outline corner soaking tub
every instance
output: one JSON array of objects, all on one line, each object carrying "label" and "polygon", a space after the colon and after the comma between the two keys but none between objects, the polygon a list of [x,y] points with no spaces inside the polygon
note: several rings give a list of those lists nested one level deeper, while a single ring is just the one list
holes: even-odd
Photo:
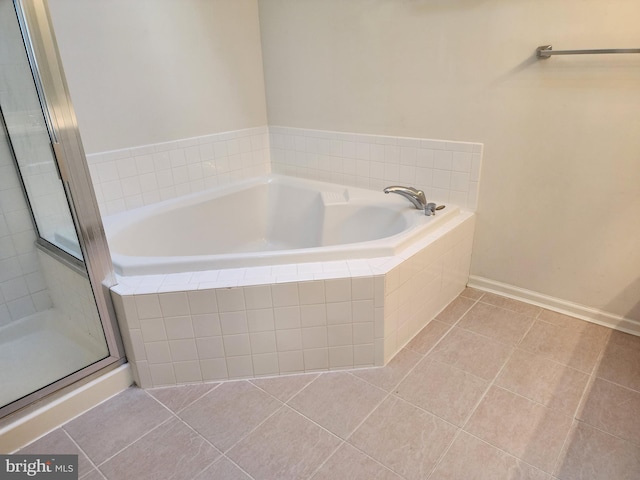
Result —
[{"label": "corner soaking tub", "polygon": [[267,175],[106,217],[104,222],[115,270],[122,276],[162,274],[272,265],[392,256],[399,253],[416,238],[424,235],[458,213],[458,208],[450,205],[435,216],[427,216],[402,197],[364,189],[277,175]]},{"label": "corner soaking tub", "polygon": [[429,218],[399,195],[277,175],[267,175],[106,217],[105,227],[119,283],[110,289],[129,361],[138,386],[149,387],[384,365],[463,290],[468,278],[476,215],[451,205]]}]

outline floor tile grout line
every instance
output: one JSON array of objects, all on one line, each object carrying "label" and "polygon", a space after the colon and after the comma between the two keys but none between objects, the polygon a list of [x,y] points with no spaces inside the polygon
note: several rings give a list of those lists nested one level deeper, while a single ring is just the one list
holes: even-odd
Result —
[{"label": "floor tile grout line", "polygon": [[[154,430],[167,423],[172,419],[175,419],[187,428],[192,431],[206,443],[210,446],[221,455],[195,475],[198,475],[208,468],[225,455],[223,452],[209,441],[207,438],[178,416],[178,412],[173,411],[152,395],[145,391],[150,397],[169,412],[171,416],[159,425],[151,430],[128,445],[108,459],[101,463],[100,465],[102,465],[116,456],[123,451],[128,448]],[[199,399],[216,389],[221,384],[218,384],[203,395],[198,398]],[[179,410],[180,411],[184,410],[185,407]]]},{"label": "floor tile grout line", "polygon": [[243,468],[235,461],[229,457],[225,454],[223,454],[216,462],[220,461],[222,458],[226,459],[234,465],[240,470],[248,476],[250,480],[255,480],[255,477],[248,472]]},{"label": "floor tile grout line", "polygon": [[95,463],[88,455],[85,451],[71,436],[63,427],[64,427],[64,425],[60,427],[60,429],[64,435],[66,435],[71,441],[82,453],[87,459],[94,469],[98,470],[98,466]]},{"label": "floor tile grout line", "polygon": [[[610,432],[604,430],[589,423],[579,419],[578,416],[584,407],[587,400],[588,394],[591,390],[596,380],[603,378],[597,376],[598,368],[602,361],[606,350],[606,343],[601,350],[590,374],[589,380],[585,386],[579,402],[574,412],[572,424],[565,438],[561,449],[554,464],[554,469],[553,473],[555,474],[560,466],[561,457],[565,452],[565,448],[570,437],[577,423],[582,423],[601,432],[612,436],[618,439],[629,443],[633,445],[640,446],[639,444],[620,437]],[[610,336],[614,329],[610,329]],[[609,382],[617,385],[615,382]]]},{"label": "floor tile grout line", "polygon": [[166,419],[157,425],[138,437],[134,440],[97,465],[98,469],[99,468],[131,446],[139,440],[143,438],[149,434],[162,426],[168,422],[173,419],[173,414]]},{"label": "floor tile grout line", "polygon": [[353,445],[348,441],[351,437],[379,407],[391,394],[378,386],[372,384],[354,375],[350,372],[345,370],[343,373],[353,376],[356,380],[362,381],[384,393],[382,398],[371,410],[352,430],[345,438],[343,438],[318,423],[304,414],[288,403],[288,402],[292,400],[302,391],[322,375],[340,372],[322,372],[318,377],[301,389],[294,395],[290,397],[284,405],[289,408],[310,422],[337,438],[341,440],[340,444],[325,459],[314,471],[308,478],[312,478],[337,451],[345,443],[356,449],[377,463],[389,470],[401,476],[402,476],[388,467],[359,449]]},{"label": "floor tile grout line", "polygon": [[[287,403],[285,405],[292,410],[297,413],[324,430],[328,432],[332,435],[346,442],[351,436],[368,418],[384,401],[384,400],[391,394],[383,390],[378,387],[375,387],[381,390],[385,394],[382,398],[371,410],[365,417],[361,422],[359,422],[345,438],[340,437],[337,433],[331,432],[328,428],[323,426],[317,422]],[[295,397],[293,397],[289,400],[291,400]]]},{"label": "floor tile grout line", "polygon": [[[192,401],[175,412],[176,414],[182,412],[182,411],[201,399],[218,388],[223,384],[221,383],[215,383],[209,390]],[[186,385],[183,387],[187,387],[190,385]],[[198,385],[200,384],[196,384],[194,385]],[[152,394],[149,395],[153,396]]]},{"label": "floor tile grout line", "polygon": [[[329,372],[314,372],[313,374],[309,373],[310,374],[301,374],[304,375],[308,375],[310,378],[312,375],[316,375],[315,377],[310,379],[306,384],[301,387],[286,400],[282,400],[276,397],[272,394],[253,382],[252,380],[248,380],[252,385],[279,401],[285,404],[294,397],[296,396],[303,390],[307,387],[323,374]],[[269,377],[272,378],[284,378],[282,377]],[[293,376],[298,376],[296,375],[290,375]]]},{"label": "floor tile grout line", "polygon": [[596,380],[600,380],[625,389],[630,391],[636,394],[640,394],[640,390],[637,390],[626,385],[616,382],[605,377],[600,376],[596,375],[594,370],[593,377],[594,377],[594,381]]},{"label": "floor tile grout line", "polygon": [[546,472],[542,469],[528,462],[509,452],[503,448],[496,446],[472,433],[462,429],[462,432],[491,447],[514,459],[539,471],[544,473],[544,474],[549,476],[553,476],[553,474]]},{"label": "floor tile grout line", "polygon": [[[97,404],[93,406],[87,410],[81,412],[66,420],[63,424],[51,429],[40,435],[36,438],[30,441],[28,444],[24,445],[14,452],[17,454],[21,450],[27,447],[33,443],[43,438],[52,433],[59,428],[63,430],[65,426],[87,413],[117,396],[132,386],[129,386],[123,390],[109,396],[109,397],[102,400]],[[70,436],[66,430],[64,431]]]},{"label": "floor tile grout line", "polygon": [[427,480],[431,479],[431,477],[441,463],[452,446],[460,435],[460,432],[464,431],[466,432],[465,428],[473,416],[491,388],[506,366],[513,355],[515,348],[512,348],[511,352],[491,381],[489,381],[485,390],[468,415],[465,420],[455,433],[454,436],[449,444],[441,454],[427,477]]},{"label": "floor tile grout line", "polygon": [[[217,462],[222,458],[226,458],[239,468],[245,473],[253,480],[253,476],[250,475],[246,472],[238,465],[225,455],[223,451],[217,447],[203,435],[199,432],[192,426],[178,416],[178,412],[171,412],[174,417],[185,426],[192,431],[205,442],[211,446],[214,450],[220,454],[217,458],[202,469],[201,471],[197,472],[195,476],[200,474]],[[199,399],[205,396],[217,388],[217,385],[199,398]],[[184,408],[180,410],[181,412]]]},{"label": "floor tile grout line", "polygon": [[[406,373],[405,375],[401,377],[399,381],[392,387],[388,393],[390,394],[399,387],[400,384],[405,381],[406,378],[416,369],[418,365],[430,355],[433,351],[443,340],[453,329],[462,317],[478,303],[477,299],[456,321],[451,324],[448,324],[444,322],[440,322],[445,324],[449,327],[436,342],[428,349],[426,353],[422,354],[414,350],[408,349],[422,356],[422,358],[416,362],[416,364],[411,367]],[[437,318],[434,318],[423,327],[416,335],[416,336],[420,334],[433,320],[437,320]],[[382,388],[365,379],[361,379],[366,381],[370,384],[379,388]],[[403,349],[408,348],[406,345]],[[412,402],[407,402],[410,403]]]},{"label": "floor tile grout line", "polygon": [[[453,329],[455,326],[466,313],[477,304],[479,300],[476,300],[453,324],[446,324],[450,326],[445,333],[438,340],[426,353],[422,355],[422,359],[418,360],[415,365],[412,366],[390,390],[387,394],[382,400],[360,423],[351,433],[347,438],[346,441],[349,441],[353,434],[359,429],[361,425],[365,423],[368,418],[373,414],[386,399],[392,396],[418,409],[436,417],[442,419],[434,414],[412,404],[412,403],[394,395],[393,392],[413,371],[440,343]],[[459,430],[460,428],[443,419],[442,420],[450,424]],[[390,469],[402,477],[404,476],[392,469]],[[419,331],[418,334],[425,328],[429,325],[428,324]],[[350,441],[349,443],[350,445],[355,447]],[[457,432],[454,436],[454,440],[457,435]],[[437,318],[435,318],[430,321],[432,321]],[[406,346],[402,348],[407,348]]]},{"label": "floor tile grout line", "polygon": [[322,468],[336,453],[346,442],[347,441],[341,438],[341,441],[335,449],[313,470],[306,478],[309,480],[311,480]]},{"label": "floor tile grout line", "polygon": [[607,435],[608,435],[626,443],[630,444],[636,448],[640,449],[640,443],[629,440],[621,437],[617,435],[605,430],[601,427],[595,426],[585,421],[577,418],[573,420],[577,423],[585,425]]},{"label": "floor tile grout line", "polygon": [[345,440],[344,443],[345,444],[356,450],[379,465],[403,479],[407,479],[404,475],[390,467],[386,465],[379,460],[376,459],[360,448],[353,444],[347,440]]},{"label": "floor tile grout line", "polygon": [[[223,452],[223,455],[231,460],[231,457],[228,457],[227,453],[229,452],[243,440],[256,430],[270,418],[274,416],[277,413],[286,409],[288,409],[295,413],[299,415],[306,420],[310,422],[322,430],[326,432],[340,441],[337,447],[328,455],[323,464],[329,459],[345,441],[344,439],[329,430],[303,414],[294,408],[283,402],[280,402],[283,404],[277,410],[253,429],[227,450]],[[316,470],[312,473],[315,474]]]},{"label": "floor tile grout line", "polygon": [[228,448],[224,450],[218,449],[226,456],[234,448],[241,442],[249,436],[256,430],[265,423],[271,418],[286,407],[286,404],[280,401],[281,405],[277,408],[270,414],[260,422],[253,428],[243,435],[233,444]]},{"label": "floor tile grout line", "polygon": [[[515,314],[519,316],[525,317],[529,318],[534,319],[538,317],[540,312],[535,312],[535,314],[529,314],[509,308],[491,303],[481,300],[477,300],[484,305],[492,307]],[[542,311],[542,307],[538,307],[541,309]],[[520,302],[523,303],[525,302]]]},{"label": "floor tile grout line", "polygon": [[[449,327],[434,344],[423,354],[407,347],[410,342],[406,343],[408,344],[403,347],[403,349],[407,348],[412,351],[422,356],[422,359],[421,359],[407,371],[405,375],[401,377],[399,381],[390,389],[390,392],[398,388],[398,387],[413,371],[417,366],[420,363],[431,354],[434,350],[443,340],[455,327],[462,317],[478,303],[477,299],[464,313],[459,316],[458,320],[457,320],[451,324],[444,322],[440,322],[445,324]],[[433,320],[437,320],[437,318],[434,318],[428,322],[412,339],[421,333]]]}]

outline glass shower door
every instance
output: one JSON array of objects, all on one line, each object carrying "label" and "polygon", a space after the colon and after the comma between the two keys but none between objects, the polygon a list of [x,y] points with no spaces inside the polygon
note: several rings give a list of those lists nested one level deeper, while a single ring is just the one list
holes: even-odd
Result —
[{"label": "glass shower door", "polygon": [[[45,50],[56,52],[53,37],[47,42],[48,16],[45,2],[0,0],[0,135],[0,386],[0,417],[107,365],[117,362],[121,356],[114,323],[109,314],[108,282],[92,258],[89,241],[81,241],[83,228],[77,204],[95,203],[95,197],[76,194],[74,203],[72,177],[61,157],[65,154],[61,145],[60,108],[72,109],[55,98],[47,98],[45,85],[52,77],[41,79],[41,70],[49,65],[38,65]],[[37,60],[37,41],[41,44],[41,57]],[[111,271],[107,260],[101,271]],[[59,67],[57,55],[52,61]],[[27,25],[30,14],[33,25]],[[32,44],[32,35],[38,36]]]}]

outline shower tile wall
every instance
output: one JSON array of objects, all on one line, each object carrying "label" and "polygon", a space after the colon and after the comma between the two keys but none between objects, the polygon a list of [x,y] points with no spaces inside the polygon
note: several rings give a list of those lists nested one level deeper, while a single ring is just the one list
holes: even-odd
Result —
[{"label": "shower tile wall", "polygon": [[35,238],[34,228],[4,135],[0,135],[0,327],[14,321],[37,312],[47,310],[52,304],[44,277],[39,264],[34,242]]},{"label": "shower tile wall", "polygon": [[429,200],[454,203],[472,211],[476,211],[483,144],[400,137],[356,134],[273,126],[269,128],[271,144],[271,164],[272,172],[379,190],[393,184],[410,185],[424,190]]},{"label": "shower tile wall", "polygon": [[154,203],[219,185],[270,172],[268,127],[257,127],[126,149],[87,155],[87,159],[101,214],[108,215]]}]

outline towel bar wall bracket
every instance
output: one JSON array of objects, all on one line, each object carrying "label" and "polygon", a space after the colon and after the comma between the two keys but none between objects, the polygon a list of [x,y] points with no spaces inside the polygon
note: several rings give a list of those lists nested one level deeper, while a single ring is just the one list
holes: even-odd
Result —
[{"label": "towel bar wall bracket", "polygon": [[539,59],[547,59],[554,55],[568,55],[591,54],[617,54],[640,53],[640,48],[636,49],[603,49],[581,50],[553,50],[551,45],[538,46],[536,50],[536,57]]}]

